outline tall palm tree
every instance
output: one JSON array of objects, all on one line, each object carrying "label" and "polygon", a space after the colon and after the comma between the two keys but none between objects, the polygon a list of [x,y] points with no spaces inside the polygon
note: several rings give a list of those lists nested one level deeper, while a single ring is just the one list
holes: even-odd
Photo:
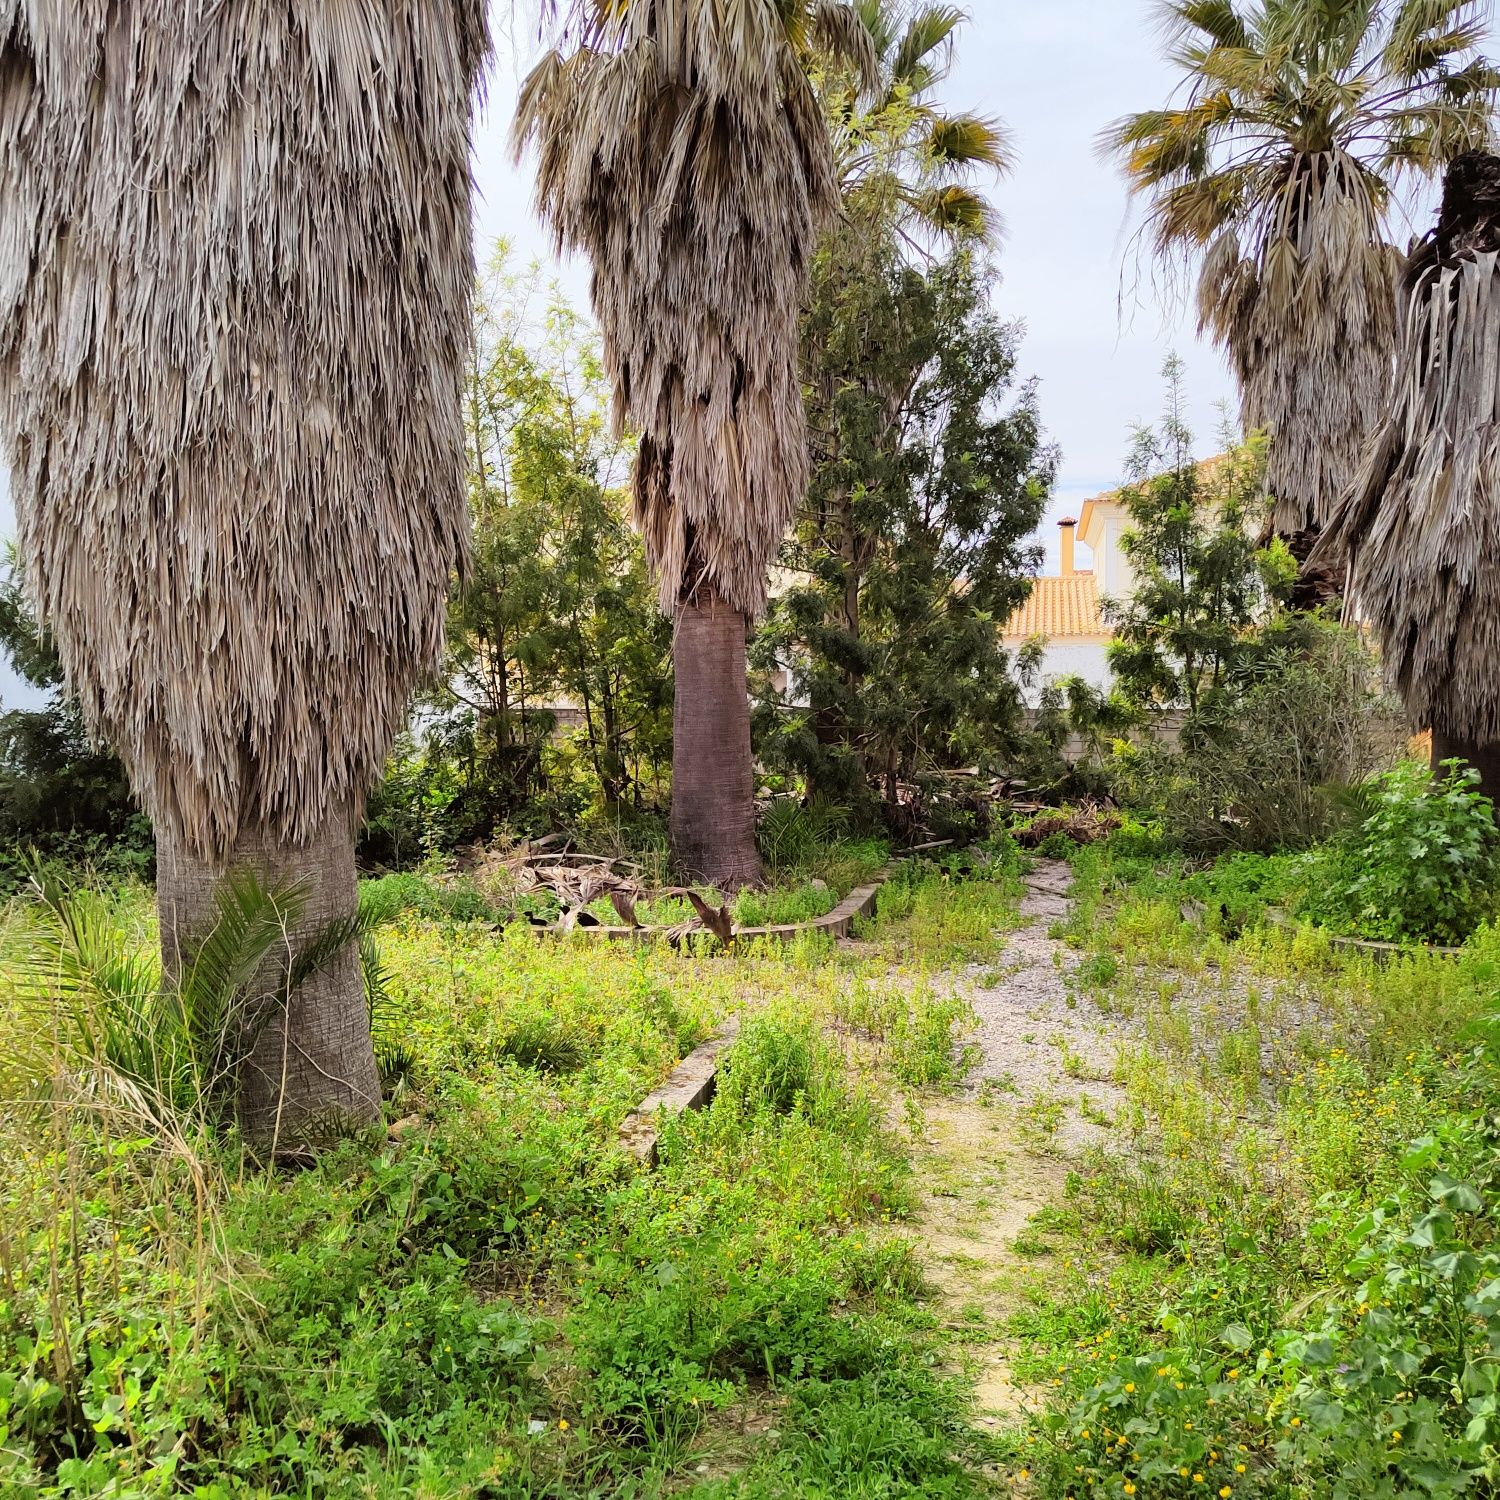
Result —
[{"label": "tall palm tree", "polygon": [[[298,926],[313,933],[353,918],[353,827],[403,718],[411,686],[438,663],[447,588],[465,537],[460,385],[472,282],[469,188],[469,98],[487,44],[482,0],[420,0],[412,5],[265,5],[256,0],[136,0],[132,3],[0,10],[0,156],[6,164],[5,252],[0,271],[0,433],[9,452],[26,574],[92,730],[118,750],[158,833],[161,940],[169,972],[192,965],[227,871],[300,887]],[[350,945],[252,1026],[238,1094],[242,1127],[256,1143],[285,1143],[334,1118],[373,1119],[380,1105],[357,952]],[[261,988],[274,995],[304,934],[293,930]]]},{"label": "tall palm tree", "polygon": [[998,120],[971,112],[950,112],[939,105],[937,93],[951,71],[957,34],[968,17],[959,7],[942,4],[911,4],[906,0],[854,0],[854,9],[871,39],[878,77],[872,90],[856,70],[836,58],[825,61],[819,89],[834,140],[835,167],[846,213],[920,240],[994,237],[1000,227],[997,213],[976,179],[1005,173],[1013,163],[1009,134]]},{"label": "tall palm tree", "polygon": [[516,144],[538,146],[537,202],[563,246],[584,250],[593,264],[593,294],[619,425],[641,433],[632,484],[636,516],[674,633],[676,687],[671,835],[681,872],[730,889],[759,880],[745,650],[747,627],[765,606],[768,567],[809,474],[798,367],[798,323],[818,229],[836,211],[837,193],[829,136],[803,62],[811,46],[869,47],[854,12],[825,0],[574,0],[563,13],[553,48],[524,82],[516,116]]},{"label": "tall palm tree", "polygon": [[1500,419],[1500,157],[1476,153],[1459,156],[1448,173],[1437,229],[1414,251],[1403,278],[1404,320],[1395,386],[1350,494],[1333,515],[1318,551],[1348,562],[1351,603],[1378,631],[1385,665],[1415,724],[1431,726],[1434,766],[1455,755],[1480,770],[1484,792],[1500,803]]},{"label": "tall palm tree", "polygon": [[1389,238],[1393,186],[1401,173],[1426,174],[1489,139],[1497,75],[1478,51],[1489,7],[1478,0],[1169,0],[1160,7],[1172,39],[1170,59],[1183,75],[1187,98],[1171,107],[1129,115],[1107,131],[1104,144],[1119,155],[1132,188],[1152,201],[1146,228],[1160,257],[1197,257],[1200,324],[1227,350],[1239,380],[1245,425],[1272,432],[1266,487],[1276,501],[1273,524],[1280,534],[1309,542],[1351,479],[1371,421],[1389,387],[1395,338],[1395,283],[1401,261]]}]

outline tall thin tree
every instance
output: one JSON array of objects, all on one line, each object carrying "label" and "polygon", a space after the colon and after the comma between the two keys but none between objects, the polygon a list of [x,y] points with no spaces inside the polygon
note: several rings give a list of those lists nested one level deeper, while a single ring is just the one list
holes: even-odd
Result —
[{"label": "tall thin tree", "polygon": [[[472,279],[469,185],[470,96],[487,42],[482,0],[313,0],[292,6],[249,0],[74,0],[66,5],[0,7],[0,155],[7,178],[0,255],[0,429],[10,458],[26,574],[92,730],[117,749],[158,832],[162,956],[169,971],[191,963],[226,871],[303,886],[302,924],[263,990],[274,997],[303,938],[353,915],[353,826],[402,720],[411,686],[439,660],[446,593],[465,535],[460,388]],[[256,1142],[290,1141],[331,1118],[372,1119],[380,1102],[357,955],[349,946],[252,1025],[240,1089],[241,1123]]]},{"label": "tall thin tree", "polygon": [[1178,105],[1129,115],[1105,132],[1104,145],[1120,157],[1132,189],[1151,200],[1145,232],[1166,261],[1184,252],[1197,261],[1200,323],[1228,352],[1240,385],[1244,426],[1272,434],[1266,479],[1275,529],[1304,554],[1348,483],[1390,383],[1396,334],[1396,281],[1400,264],[1389,224],[1394,182],[1402,172],[1426,175],[1489,138],[1498,75],[1478,52],[1490,7],[1479,0],[1168,0],[1159,7],[1187,96]]},{"label": "tall thin tree", "polygon": [[659,586],[661,609],[674,621],[675,699],[671,837],[681,872],[730,889],[759,880],[745,649],[747,628],[765,606],[768,568],[809,475],[798,366],[798,323],[818,229],[836,209],[837,189],[828,133],[803,63],[809,48],[821,44],[870,52],[868,35],[851,10],[824,0],[746,0],[730,6],[705,0],[573,0],[562,15],[554,45],[523,86],[516,117],[516,143],[538,147],[537,202],[563,245],[587,253],[618,424],[641,433],[632,482],[635,512]]}]

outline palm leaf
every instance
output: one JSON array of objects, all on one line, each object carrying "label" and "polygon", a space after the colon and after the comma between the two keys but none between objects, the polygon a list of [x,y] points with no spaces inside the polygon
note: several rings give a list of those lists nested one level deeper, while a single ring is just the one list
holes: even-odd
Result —
[{"label": "palm leaf", "polygon": [[928,5],[915,12],[905,30],[890,65],[890,76],[896,84],[909,80],[920,65],[929,64],[934,54],[951,47],[954,35],[965,19],[964,12],[956,6],[942,5]]}]

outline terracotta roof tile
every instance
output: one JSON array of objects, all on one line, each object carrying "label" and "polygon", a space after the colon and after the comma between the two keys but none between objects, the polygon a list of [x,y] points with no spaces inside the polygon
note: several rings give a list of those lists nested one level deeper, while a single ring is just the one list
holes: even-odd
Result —
[{"label": "terracotta roof tile", "polygon": [[1107,637],[1112,633],[1101,615],[1097,583],[1093,573],[1079,572],[1069,576],[1038,577],[1034,580],[1032,593],[1006,624],[1001,634],[1008,638],[1027,638],[1038,634],[1051,640]]}]

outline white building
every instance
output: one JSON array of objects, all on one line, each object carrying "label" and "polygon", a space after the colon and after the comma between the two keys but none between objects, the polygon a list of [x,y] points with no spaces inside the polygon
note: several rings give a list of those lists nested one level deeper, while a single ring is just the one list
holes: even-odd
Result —
[{"label": "white building", "polygon": [[[1102,613],[1103,600],[1127,600],[1135,587],[1130,563],[1121,546],[1122,535],[1131,523],[1116,491],[1086,501],[1080,517],[1060,520],[1060,574],[1035,578],[1031,595],[1003,627],[1002,641],[1013,652],[1035,637],[1043,641],[1043,680],[1077,676],[1096,687],[1108,689],[1111,680],[1106,651],[1114,635]],[[1079,542],[1087,549],[1091,567],[1079,567],[1076,554]]]}]

